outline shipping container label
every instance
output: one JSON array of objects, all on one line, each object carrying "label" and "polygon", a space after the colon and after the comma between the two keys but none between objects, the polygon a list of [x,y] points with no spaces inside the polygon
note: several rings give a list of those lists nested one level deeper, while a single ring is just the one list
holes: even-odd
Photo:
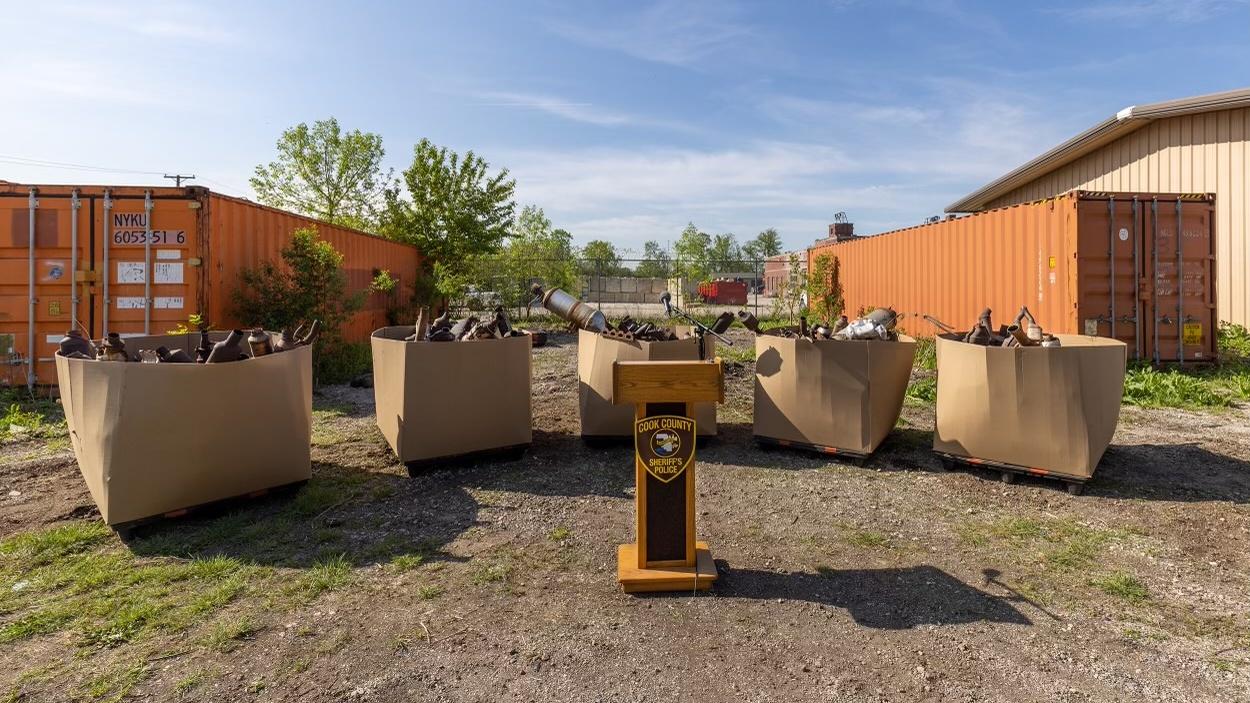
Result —
[{"label": "shipping container label", "polygon": [[[180,284],[184,282],[184,264],[180,262],[159,262],[154,264],[154,284]],[[116,280],[118,284],[143,284],[146,279],[146,262],[120,261],[117,264],[117,276]]]},{"label": "shipping container label", "polygon": [[156,258],[164,260],[176,260],[181,258],[181,250],[175,249],[160,249],[156,251]]},{"label": "shipping container label", "polygon": [[[167,297],[155,297],[153,300],[153,309],[182,309],[184,306],[184,297]],[[116,308],[120,310],[131,309],[143,309],[145,306],[145,298],[138,296],[123,296],[115,299],[116,303]]]},{"label": "shipping container label", "polygon": [[68,272],[66,262],[62,261],[45,260],[40,262],[40,267],[39,282],[44,283],[53,283],[61,281],[66,278]]},{"label": "shipping container label", "polygon": [[[148,241],[148,215],[144,213],[113,213],[111,243],[116,246],[144,246]],[[151,243],[155,245],[186,244],[186,230],[178,230],[152,229],[151,234]]]},{"label": "shipping container label", "polygon": [[1185,345],[1197,346],[1202,344],[1203,336],[1201,323],[1185,323],[1183,326],[1183,341]]}]

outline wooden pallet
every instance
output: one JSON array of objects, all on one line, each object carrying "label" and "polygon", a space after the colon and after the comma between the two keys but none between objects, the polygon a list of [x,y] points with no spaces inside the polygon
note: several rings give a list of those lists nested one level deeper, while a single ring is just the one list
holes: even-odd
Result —
[{"label": "wooden pallet", "polygon": [[460,467],[483,462],[506,462],[519,461],[530,447],[530,443],[493,448],[461,454],[404,462],[410,476],[415,476],[431,469]]},{"label": "wooden pallet", "polygon": [[870,454],[829,446],[761,436],[755,436],[756,442],[763,447],[777,447],[795,449],[825,455],[833,455],[846,462],[861,467],[865,465],[870,457]]},{"label": "wooden pallet", "polygon": [[971,457],[967,457],[934,450],[934,454],[940,458],[944,469],[953,470],[955,464],[988,469],[999,472],[1002,482],[1009,484],[1014,483],[1016,476],[1023,475],[1038,477],[1063,482],[1068,493],[1072,495],[1079,495],[1083,492],[1085,483],[1090,479],[1086,477],[1079,477],[1058,473],[1035,467],[1029,467],[990,460]]},{"label": "wooden pallet", "polygon": [[110,526],[124,541],[136,536],[138,531],[157,526],[188,517],[199,518],[216,516],[244,506],[255,500],[293,493],[306,484],[307,479],[295,482],[263,489],[179,509],[144,518],[115,524]]}]

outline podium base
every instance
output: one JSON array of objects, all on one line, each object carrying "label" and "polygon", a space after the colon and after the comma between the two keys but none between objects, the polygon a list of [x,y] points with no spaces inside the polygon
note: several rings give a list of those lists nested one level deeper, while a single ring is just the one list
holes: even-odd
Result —
[{"label": "podium base", "polygon": [[717,578],[717,571],[710,550],[705,542],[696,542],[696,563],[694,567],[677,566],[640,569],[637,565],[637,544],[623,544],[618,547],[618,581],[625,593],[646,592],[670,592],[700,590],[709,590]]}]

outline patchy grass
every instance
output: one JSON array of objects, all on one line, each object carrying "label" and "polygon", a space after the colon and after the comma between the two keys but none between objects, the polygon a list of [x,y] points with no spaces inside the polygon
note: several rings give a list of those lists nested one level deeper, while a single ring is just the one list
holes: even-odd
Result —
[{"label": "patchy grass", "polygon": [[548,533],[548,539],[552,541],[559,542],[563,541],[571,537],[572,533],[571,529],[565,526],[558,526]]},{"label": "patchy grass", "polygon": [[202,641],[203,645],[210,650],[222,653],[228,653],[236,649],[240,642],[251,638],[260,628],[249,616],[245,615],[225,620],[217,623]]},{"label": "patchy grass", "polygon": [[756,354],[754,344],[753,343],[731,346],[727,346],[719,343],[716,348],[716,355],[726,362],[750,363],[754,363],[756,359]]},{"label": "patchy grass", "polygon": [[389,566],[391,570],[399,573],[403,573],[418,568],[424,561],[424,557],[420,554],[401,554],[396,556],[390,561]]},{"label": "patchy grass", "polygon": [[1018,557],[1032,556],[1040,560],[1043,566],[1062,571],[1073,571],[1093,566],[1104,547],[1112,541],[1126,537],[1128,533],[1124,531],[1094,528],[1079,523],[1071,519],[1038,519],[1010,517],[987,523],[963,523],[956,526],[961,542],[972,546],[983,547],[995,544],[1006,547]]},{"label": "patchy grass", "polygon": [[200,687],[207,682],[209,675],[209,671],[201,669],[186,676],[175,683],[173,691],[179,695],[185,695]]},{"label": "patchy grass", "polygon": [[445,593],[445,589],[441,586],[436,584],[427,584],[418,588],[417,593],[418,597],[422,600],[430,600],[435,599],[441,596]]},{"label": "patchy grass", "polygon": [[851,530],[845,534],[845,539],[847,543],[857,547],[868,549],[874,549],[883,548],[888,549],[892,547],[892,543],[889,537],[881,533],[867,530]]},{"label": "patchy grass", "polygon": [[1105,593],[1112,596],[1131,603],[1139,603],[1150,599],[1150,594],[1145,584],[1132,574],[1121,571],[1114,572],[1092,580],[1090,584],[1096,586]]},{"label": "patchy grass", "polygon": [[151,670],[149,665],[144,660],[140,659],[121,664],[102,673],[86,682],[85,692],[91,699],[111,703],[125,699],[136,686],[150,676]]},{"label": "patchy grass", "polygon": [[318,561],[298,578],[289,591],[289,594],[305,602],[309,602],[326,592],[336,590],[349,583],[353,577],[352,568],[345,555],[339,555],[328,559]]},{"label": "patchy grass", "polygon": [[511,574],[512,569],[509,563],[502,561],[491,561],[477,564],[472,570],[470,576],[473,583],[477,585],[484,585],[503,582],[507,580]]},{"label": "patchy grass", "polygon": [[156,634],[182,632],[206,620],[247,591],[249,583],[265,579],[269,570],[247,565],[237,559],[221,556],[184,559],[166,557],[146,558],[130,553],[101,522],[83,521],[14,536],[0,542],[0,593],[4,593],[3,611],[14,616],[0,629],[0,644],[66,632],[75,632],[74,642],[82,649],[106,649],[149,638]]}]

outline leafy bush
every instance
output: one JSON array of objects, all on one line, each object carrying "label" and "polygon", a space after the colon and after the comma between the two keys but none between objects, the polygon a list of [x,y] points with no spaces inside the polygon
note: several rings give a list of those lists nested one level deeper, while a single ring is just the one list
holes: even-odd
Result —
[{"label": "leafy bush", "polygon": [[1225,322],[1221,322],[1219,326],[1217,341],[1219,355],[1221,359],[1250,360],[1250,330],[1240,324]]},{"label": "leafy bush", "polygon": [[1158,370],[1146,365],[1136,365],[1129,368],[1125,377],[1124,400],[1126,404],[1147,407],[1218,408],[1228,407],[1232,403],[1231,393],[1219,387],[1208,378],[1204,378],[1195,373],[1186,373],[1176,369]]},{"label": "leafy bush", "polygon": [[323,348],[317,359],[315,374],[320,383],[334,384],[345,383],[357,376],[370,370],[372,358],[370,343],[352,343],[339,341]]},{"label": "leafy bush", "polygon": [[[240,284],[234,295],[237,316],[247,325],[272,330],[291,329],[315,319],[322,320],[322,333],[315,352],[314,371],[319,382],[343,382],[361,370],[359,346],[342,342],[341,325],[362,306],[367,291],[348,292],[346,277],[341,268],[343,257],[330,243],[319,238],[316,228],[301,228],[294,232],[290,241],[281,251],[281,262],[267,260],[254,269],[244,269],[240,274]],[[369,368],[367,360],[362,368]]]}]

